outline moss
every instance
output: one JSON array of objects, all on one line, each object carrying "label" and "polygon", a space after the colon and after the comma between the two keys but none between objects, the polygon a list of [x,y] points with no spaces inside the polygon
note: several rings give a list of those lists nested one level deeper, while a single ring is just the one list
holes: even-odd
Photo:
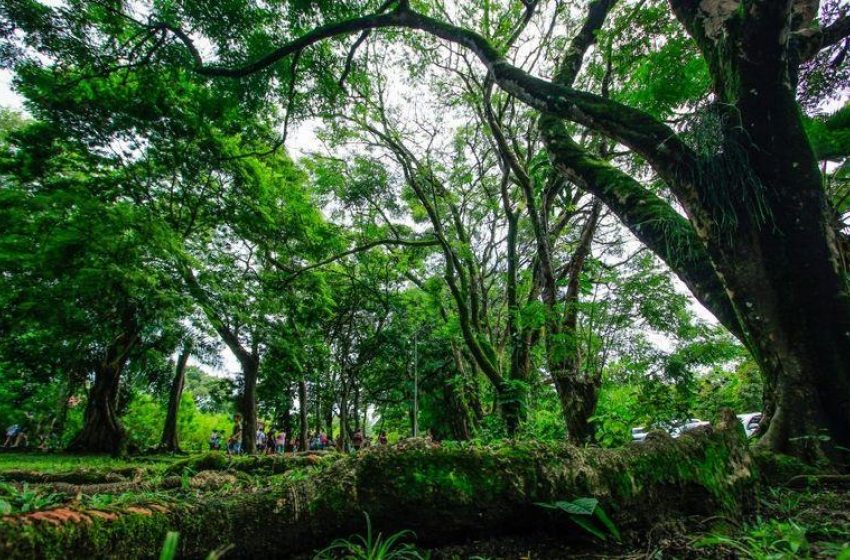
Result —
[{"label": "moss", "polygon": [[141,478],[147,470],[137,467],[112,468],[101,467],[99,468],[81,468],[67,471],[53,472],[28,471],[24,470],[7,470],[0,473],[0,478],[7,481],[17,482],[38,483],[97,484],[115,482],[119,480],[132,480]]},{"label": "moss", "polygon": [[[377,529],[384,532],[413,528],[422,542],[440,542],[514,529],[538,528],[546,524],[550,514],[535,503],[587,496],[596,496],[621,528],[644,529],[660,519],[707,512],[735,516],[752,491],[753,478],[745,448],[736,432],[709,430],[702,434],[609,450],[554,445],[524,444],[493,449],[473,446],[376,448],[354,455],[310,460],[322,468],[311,468],[304,477],[244,491],[233,495],[187,495],[184,502],[169,505],[169,510],[130,508],[112,511],[108,520],[86,511],[87,520],[55,522],[35,516],[7,517],[0,530],[0,557],[12,559],[38,557],[45,558],[86,557],[139,558],[152,556],[168,530],[180,531],[182,555],[199,558],[220,545],[234,543],[239,557],[262,557],[269,549],[297,552],[361,529],[363,510],[369,513]],[[269,462],[264,458],[240,458],[223,463],[220,458],[204,456],[174,467],[180,469],[214,465],[228,469],[273,472],[280,466],[291,468],[287,460]]]},{"label": "moss", "polygon": [[790,481],[794,477],[802,475],[814,475],[820,473],[817,469],[793,457],[773,452],[763,449],[755,449],[752,453],[752,457],[754,461],[758,466],[759,479],[763,483],[769,486],[779,486],[784,485]]},{"label": "moss", "polygon": [[178,461],[166,468],[165,475],[182,475],[185,471],[196,472],[208,470],[229,470],[239,472],[262,474],[279,474],[294,469],[314,466],[333,461],[343,456],[335,453],[330,453],[322,455],[313,453],[300,455],[272,455],[230,456],[220,452],[211,452],[206,454]]}]

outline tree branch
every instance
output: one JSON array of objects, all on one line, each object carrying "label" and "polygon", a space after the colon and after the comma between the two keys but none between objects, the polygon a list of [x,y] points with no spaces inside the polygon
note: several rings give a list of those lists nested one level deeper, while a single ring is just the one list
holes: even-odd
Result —
[{"label": "tree branch", "polygon": [[275,267],[290,274],[283,283],[289,284],[299,276],[307,272],[330,264],[350,255],[366,251],[379,246],[391,245],[413,247],[423,247],[441,245],[440,241],[436,239],[428,240],[383,239],[370,242],[353,248],[337,254],[318,262],[301,268],[294,271],[273,257],[268,254],[267,258]]},{"label": "tree branch", "polygon": [[668,178],[678,177],[691,168],[695,157],[691,150],[667,125],[642,111],[592,93],[579,91],[535,77],[511,64],[484,37],[473,31],[458,27],[413,11],[402,1],[395,10],[385,13],[378,13],[320,26],[298,38],[292,40],[254,61],[238,66],[207,65],[190,37],[183,31],[167,24],[158,24],[152,27],[170,31],[188,50],[195,64],[195,71],[205,76],[239,78],[262,71],[284,58],[325,39],[373,29],[396,27],[415,29],[469,48],[485,65],[501,88],[535,109],[578,123],[600,132],[638,152],[661,174]]}]

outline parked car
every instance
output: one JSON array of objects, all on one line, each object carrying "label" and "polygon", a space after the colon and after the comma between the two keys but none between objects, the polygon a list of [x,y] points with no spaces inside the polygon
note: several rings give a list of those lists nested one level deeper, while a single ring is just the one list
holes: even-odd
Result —
[{"label": "parked car", "polygon": [[637,442],[643,442],[647,436],[648,432],[644,427],[636,427],[631,429],[632,441]]},{"label": "parked car", "polygon": [[762,413],[758,412],[752,412],[750,413],[740,414],[736,416],[741,422],[744,428],[747,438],[753,437],[759,433],[760,427],[759,425],[762,418]]},{"label": "parked car", "polygon": [[676,426],[670,434],[674,437],[678,437],[684,433],[692,430],[696,428],[709,425],[710,423],[706,421],[699,419],[692,418]]}]

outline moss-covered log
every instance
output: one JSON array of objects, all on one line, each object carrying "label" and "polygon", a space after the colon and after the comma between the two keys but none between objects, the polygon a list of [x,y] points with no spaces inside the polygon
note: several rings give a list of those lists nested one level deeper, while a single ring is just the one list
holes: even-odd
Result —
[{"label": "moss-covered log", "polygon": [[334,452],[326,451],[310,451],[284,455],[262,455],[230,456],[217,452],[213,452],[175,462],[165,470],[165,475],[181,475],[185,472],[195,473],[207,470],[224,470],[257,474],[279,474],[298,468],[312,467],[324,462],[331,462],[343,456]]},{"label": "moss-covered log", "polygon": [[[326,544],[329,539],[362,530],[362,512],[368,512],[377,528],[385,532],[404,528],[416,530],[420,542],[432,543],[547,524],[548,512],[534,503],[588,496],[596,497],[622,530],[646,528],[675,514],[736,515],[751,496],[754,474],[737,422],[733,418],[725,429],[709,429],[674,440],[660,439],[616,450],[526,444],[494,449],[468,446],[434,448],[422,442],[393,448],[377,448],[333,462],[324,462],[307,478],[236,495],[209,495],[191,501],[165,505],[134,506],[108,512],[65,508],[3,518],[0,528],[0,558],[154,558],[168,529],[181,532],[180,548],[184,557],[201,557],[219,545],[234,544],[233,558],[283,557]],[[560,528],[569,525],[561,518]]]},{"label": "moss-covered log", "polygon": [[95,468],[83,468],[62,472],[43,472],[27,470],[10,470],[0,472],[0,480],[11,482],[44,484],[57,483],[78,484],[76,485],[112,483],[131,480],[138,481],[145,475],[145,469],[138,467],[127,467],[118,469]]}]

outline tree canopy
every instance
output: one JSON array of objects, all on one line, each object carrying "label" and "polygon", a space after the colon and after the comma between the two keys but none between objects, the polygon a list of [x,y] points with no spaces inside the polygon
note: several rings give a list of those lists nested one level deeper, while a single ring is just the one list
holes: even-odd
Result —
[{"label": "tree canopy", "polygon": [[[740,412],[764,410],[762,445],[809,460],[840,459],[850,446],[850,297],[848,290],[847,60],[850,18],[841,2],[743,0],[734,2],[595,0],[575,3],[541,0],[330,2],[181,1],[116,3],[100,0],[16,1],[0,7],[0,61],[13,75],[27,112],[0,114],[0,377],[5,380],[0,412],[26,400],[40,415],[58,417],[71,448],[102,451],[156,444],[123,428],[135,403],[170,401],[162,444],[173,448],[184,386],[200,415],[239,412],[249,435],[262,423],[279,425],[305,443],[309,432],[336,432],[343,446],[361,429],[407,434],[421,427],[441,439],[535,436],[614,445],[629,441],[631,427],[674,423],[730,405]],[[199,376],[194,366],[222,368],[221,354],[232,370],[230,383]],[[64,428],[69,399],[83,397],[73,430]]]}]

